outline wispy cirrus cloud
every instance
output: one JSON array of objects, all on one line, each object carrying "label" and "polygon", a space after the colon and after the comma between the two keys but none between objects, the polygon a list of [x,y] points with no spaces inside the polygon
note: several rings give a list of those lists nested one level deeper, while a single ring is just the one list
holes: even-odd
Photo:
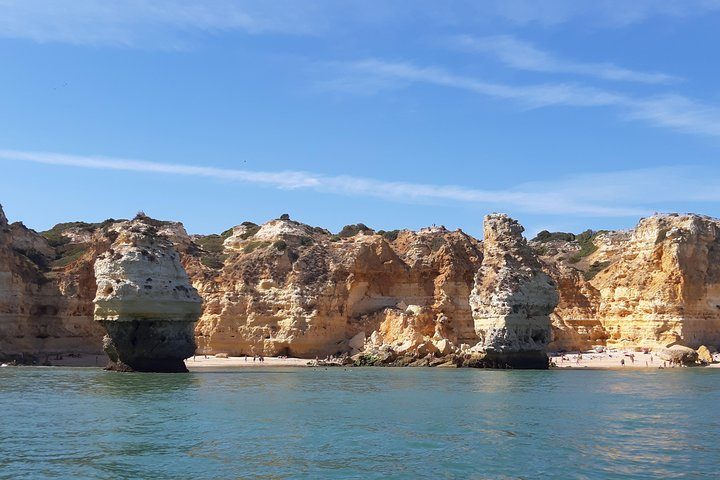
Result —
[{"label": "wispy cirrus cloud", "polygon": [[405,182],[344,175],[331,176],[318,173],[291,171],[258,171],[153,162],[100,156],[85,156],[46,152],[0,150],[0,160],[7,162],[27,162],[54,166],[168,175],[190,176],[225,181],[232,181],[278,189],[309,190],[332,194],[379,198],[391,201],[410,203],[441,203],[462,204],[489,209],[542,214],[608,217],[631,217],[648,214],[655,210],[672,209],[680,202],[720,202],[720,193],[714,186],[720,179],[720,171],[686,166],[666,167],[572,175],[550,181],[524,183],[501,189],[482,189],[463,186]]},{"label": "wispy cirrus cloud", "polygon": [[528,71],[565,74],[582,75],[607,80],[635,82],[653,84],[665,84],[679,82],[681,78],[662,73],[637,71],[625,68],[606,62],[595,63],[581,62],[563,59],[550,52],[542,50],[530,43],[516,38],[510,35],[500,35],[485,37],[476,37],[464,35],[453,38],[452,44],[464,49],[482,53],[494,57],[511,68]]},{"label": "wispy cirrus cloud", "polygon": [[720,137],[720,108],[702,103],[683,96],[674,94],[637,97],[613,91],[571,83],[550,83],[526,85],[512,85],[487,81],[453,73],[443,68],[419,66],[409,62],[393,62],[376,59],[367,59],[334,66],[342,71],[335,80],[322,84],[326,88],[333,88],[354,92],[369,85],[371,93],[384,89],[397,89],[420,83],[463,90],[489,97],[513,101],[524,108],[537,108],[553,106],[580,107],[615,107],[624,119],[642,121],[657,127],[669,128],[686,133],[715,137]]},{"label": "wispy cirrus cloud", "polygon": [[528,0],[491,0],[483,3],[484,7],[492,10],[493,15],[521,25],[534,24],[549,27],[573,21],[584,20],[595,26],[624,27],[642,22],[654,17],[683,18],[699,16],[720,10],[720,0],[665,0],[661,1],[651,0],[554,0],[550,1]]},{"label": "wispy cirrus cloud", "polygon": [[0,37],[26,39],[42,43],[57,42],[79,45],[108,46],[153,49],[183,48],[192,43],[202,33],[244,32],[250,34],[289,34],[312,35],[360,30],[364,27],[381,28],[395,28],[418,23],[425,27],[462,28],[483,26],[489,22],[519,25],[535,24],[547,27],[573,21],[580,21],[596,27],[622,27],[660,16],[682,18],[699,16],[720,10],[720,0],[553,0],[549,1],[531,0],[446,0],[442,5],[430,0],[369,2],[365,0],[306,0],[302,2],[291,0],[127,0],[119,1],[97,0],[0,0]]},{"label": "wispy cirrus cloud", "polygon": [[311,34],[316,27],[308,23],[307,10],[297,3],[283,0],[266,2],[222,0],[128,0],[119,2],[99,0],[77,0],[66,2],[50,0],[0,0],[0,37],[27,39],[41,43],[56,42],[78,45],[115,46],[138,48],[168,48],[185,47],[194,34],[240,31],[250,34],[270,33]]}]

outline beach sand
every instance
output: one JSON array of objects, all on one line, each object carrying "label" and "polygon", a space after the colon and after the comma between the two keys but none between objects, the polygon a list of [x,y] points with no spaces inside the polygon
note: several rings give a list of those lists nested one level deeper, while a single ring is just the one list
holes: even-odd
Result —
[{"label": "beach sand", "polygon": [[189,370],[198,370],[209,367],[213,368],[224,367],[247,367],[251,368],[256,367],[304,367],[308,366],[309,359],[293,358],[264,357],[264,362],[253,361],[252,357],[247,358],[243,357],[235,357],[221,358],[209,355],[206,357],[203,355],[197,355],[186,360],[185,363]]},{"label": "beach sand", "polygon": [[[663,360],[655,354],[620,350],[611,350],[613,351],[598,353],[593,351],[566,353],[562,356],[558,354],[550,356],[551,360],[559,368],[587,368],[610,369],[657,369],[663,367]],[[713,363],[705,368],[720,368],[720,363]],[[679,367],[673,367],[666,361],[665,368],[681,368]],[[620,363],[622,359],[626,360],[624,366]],[[628,355],[634,355],[634,363],[630,356]],[[580,354],[581,358],[577,361]]]}]

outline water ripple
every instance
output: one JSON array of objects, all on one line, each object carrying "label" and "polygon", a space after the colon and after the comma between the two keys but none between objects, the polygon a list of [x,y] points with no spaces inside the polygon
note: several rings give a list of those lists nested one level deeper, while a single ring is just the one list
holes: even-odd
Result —
[{"label": "water ripple", "polygon": [[540,372],[414,369],[261,369],[191,373],[186,375],[120,374],[91,369],[9,368],[0,370],[0,479],[31,478],[110,478],[114,479],[215,478],[474,478],[511,479],[564,478],[572,479],[713,478],[720,467],[720,448],[715,440],[720,434],[720,371],[694,370],[651,372],[556,371]]}]

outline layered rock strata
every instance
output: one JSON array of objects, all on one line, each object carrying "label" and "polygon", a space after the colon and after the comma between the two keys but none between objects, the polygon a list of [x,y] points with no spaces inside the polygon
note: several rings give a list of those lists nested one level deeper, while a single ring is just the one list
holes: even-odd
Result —
[{"label": "layered rock strata", "polygon": [[[69,353],[87,355],[102,353],[103,328],[93,320],[94,300],[101,279],[96,279],[95,261],[132,246],[112,247],[124,232],[135,236],[149,254],[152,241],[174,250],[190,279],[179,278],[175,284],[195,287],[203,300],[202,313],[194,331],[199,353],[287,355],[309,358],[338,354],[354,355],[363,363],[430,365],[440,364],[469,365],[513,343],[512,332],[519,332],[518,345],[545,342],[539,323],[526,331],[497,326],[542,316],[551,303],[525,293],[537,280],[537,267],[513,222],[499,219],[483,243],[462,232],[435,227],[414,231],[375,232],[362,224],[348,225],[338,235],[282,217],[259,226],[247,221],[218,235],[188,235],[180,223],[151,220],[142,216],[131,222],[110,219],[100,223],[67,222],[41,234],[0,217],[0,358],[41,363],[48,357]],[[551,315],[552,337],[548,350],[586,349],[597,346],[661,349],[677,344],[695,348],[703,344],[713,353],[720,345],[719,221],[699,215],[658,215],[642,220],[634,231],[588,232],[578,235],[545,233],[527,244],[540,259],[541,269],[555,281],[561,298]],[[137,276],[132,287],[144,292],[146,277]],[[144,232],[128,232],[128,228],[139,221]],[[127,315],[149,316],[138,307]]]},{"label": "layered rock strata", "polygon": [[522,235],[523,227],[516,221],[501,213],[485,216],[484,225],[484,256],[482,264],[475,278],[475,285],[469,300],[471,305],[475,328],[480,340],[476,349],[485,355],[477,361],[485,366],[519,368],[548,368],[546,349],[551,337],[550,315],[558,303],[559,299],[555,283],[542,269],[541,265]]},{"label": "layered rock strata", "polygon": [[223,253],[226,257],[221,268],[210,269],[189,260],[186,264],[205,302],[205,309],[197,330],[200,348],[210,353],[288,355],[312,358],[345,353],[357,353],[365,349],[365,344],[387,345],[412,355],[419,346],[431,343],[433,337],[445,338],[457,345],[464,342],[475,343],[475,336],[468,300],[472,279],[482,257],[478,241],[459,231],[452,232],[440,227],[425,229],[418,232],[404,231],[380,234],[361,230],[341,237],[286,219],[278,219],[265,224],[249,237],[245,226],[239,226],[224,242]]},{"label": "layered rock strata", "polygon": [[546,271],[557,280],[560,287],[560,303],[553,315],[554,339],[551,349],[584,349],[596,345],[624,348],[664,348],[677,344],[695,348],[703,344],[720,348],[720,222],[707,216],[670,214],[653,216],[641,220],[636,228],[629,232],[605,232],[592,235],[586,246],[578,247],[575,242],[535,245],[545,250],[542,258]]},{"label": "layered rock strata", "polygon": [[[103,354],[101,344],[103,333],[101,327],[92,321],[92,299],[94,295],[95,283],[91,263],[83,262],[53,266],[56,260],[56,249],[48,243],[47,239],[18,222],[9,224],[0,206],[0,360],[34,364],[47,363],[48,359],[69,353],[93,358]],[[87,252],[92,262],[96,247],[101,248],[100,243],[88,248]]]},{"label": "layered rock strata", "polygon": [[187,371],[183,360],[195,354],[194,326],[201,312],[201,299],[188,277],[180,261],[180,256],[168,239],[158,234],[158,229],[144,218],[139,218],[134,221],[123,224],[116,233],[117,237],[108,250],[97,258],[94,268],[97,285],[94,317],[108,332],[103,346],[111,361],[110,369],[131,370],[146,372],[182,372]]}]

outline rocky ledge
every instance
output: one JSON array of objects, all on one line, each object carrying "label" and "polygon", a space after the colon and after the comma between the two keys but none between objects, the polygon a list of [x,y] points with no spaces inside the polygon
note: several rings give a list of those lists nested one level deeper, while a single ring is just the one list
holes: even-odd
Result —
[{"label": "rocky ledge", "polygon": [[194,326],[201,313],[201,299],[180,262],[179,255],[167,238],[160,236],[151,219],[141,216],[132,221],[120,224],[114,233],[116,237],[109,249],[98,257],[94,266],[97,288],[95,302],[95,318],[107,331],[103,346],[111,361],[108,369],[150,372],[183,372],[187,371],[183,360],[195,354]]}]

